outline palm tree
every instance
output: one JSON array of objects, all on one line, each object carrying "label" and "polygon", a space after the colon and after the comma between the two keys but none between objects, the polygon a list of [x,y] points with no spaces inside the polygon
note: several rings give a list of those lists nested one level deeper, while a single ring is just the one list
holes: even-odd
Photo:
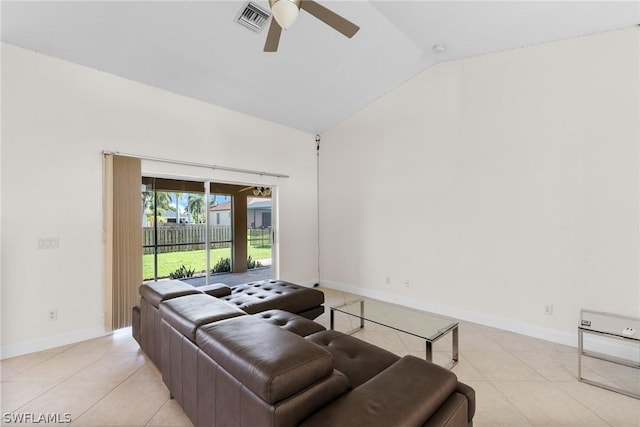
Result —
[{"label": "palm tree", "polygon": [[176,199],[175,206],[175,213],[176,217],[175,219],[175,223],[178,224],[180,223],[180,213],[179,209],[180,209],[179,203],[181,196],[181,194],[179,193],[172,193],[174,194]]},{"label": "palm tree", "polygon": [[153,202],[153,192],[149,191],[142,191],[141,195],[142,207],[142,226],[144,227],[146,224],[145,218],[148,210],[149,210],[151,205]]},{"label": "palm tree", "polygon": [[171,208],[170,206],[173,200],[173,199],[170,193],[166,192],[157,192],[158,209],[164,210],[168,210]]},{"label": "palm tree", "polygon": [[[153,215],[154,210],[154,205],[156,198],[153,191],[142,191],[142,204],[143,226],[147,224],[145,218],[148,211]],[[170,206],[172,202],[172,196],[167,192],[163,192],[159,191],[157,194],[157,207],[159,211],[162,210],[162,211],[170,209]]]},{"label": "palm tree", "polygon": [[204,222],[204,217],[205,203],[203,195],[199,194],[189,194],[188,198],[187,207],[188,212],[192,215],[195,223],[200,223]]}]

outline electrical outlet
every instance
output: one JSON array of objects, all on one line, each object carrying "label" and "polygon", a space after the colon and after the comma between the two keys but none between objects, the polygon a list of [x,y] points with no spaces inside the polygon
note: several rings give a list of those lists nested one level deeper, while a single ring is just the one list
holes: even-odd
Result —
[{"label": "electrical outlet", "polygon": [[385,283],[386,285],[390,285],[391,283],[391,277],[389,276],[388,275],[385,279]]},{"label": "electrical outlet", "polygon": [[553,315],[553,306],[552,304],[548,304],[544,306],[544,314],[549,316]]},{"label": "electrical outlet", "polygon": [[48,314],[48,317],[50,321],[54,321],[57,320],[57,309],[52,309],[54,310],[50,310]]},{"label": "electrical outlet", "polygon": [[59,237],[54,236],[52,237],[42,237],[38,238],[38,249],[57,249],[59,246]]},{"label": "electrical outlet", "polygon": [[409,279],[405,279],[403,282],[404,287],[408,287],[410,286],[410,282]]}]

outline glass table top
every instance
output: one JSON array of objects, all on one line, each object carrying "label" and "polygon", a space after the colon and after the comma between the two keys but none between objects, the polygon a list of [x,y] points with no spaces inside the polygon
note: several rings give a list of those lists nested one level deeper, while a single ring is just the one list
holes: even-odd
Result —
[{"label": "glass table top", "polygon": [[368,298],[364,298],[348,302],[344,304],[330,307],[334,311],[360,318],[360,301],[364,301],[364,312],[362,317],[367,321],[371,322],[413,335],[431,342],[436,340],[457,326],[458,322],[456,321],[414,309]]},{"label": "glass table top", "polygon": [[586,331],[591,331],[603,333],[621,338],[637,341],[640,341],[640,319],[636,318],[589,310],[581,310],[581,315],[579,329]]}]

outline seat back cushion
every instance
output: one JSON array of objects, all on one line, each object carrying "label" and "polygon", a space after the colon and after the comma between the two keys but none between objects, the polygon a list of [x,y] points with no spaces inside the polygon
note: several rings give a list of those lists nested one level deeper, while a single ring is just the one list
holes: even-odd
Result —
[{"label": "seat back cushion", "polygon": [[196,336],[196,342],[201,350],[212,358],[222,367],[254,393],[268,403],[274,403],[289,397],[333,373],[333,359],[329,352],[305,339],[252,316],[242,316],[205,325],[198,329]]},{"label": "seat back cushion", "polygon": [[223,301],[203,293],[201,294],[188,295],[167,300],[160,304],[160,315],[166,322],[192,341],[195,342],[195,335],[197,328],[205,324],[237,316],[246,315],[243,311]]},{"label": "seat back cushion", "polygon": [[176,280],[162,280],[141,285],[139,288],[139,294],[150,304],[156,308],[159,308],[160,303],[165,300],[181,296],[192,294],[202,293],[194,287],[186,283]]}]

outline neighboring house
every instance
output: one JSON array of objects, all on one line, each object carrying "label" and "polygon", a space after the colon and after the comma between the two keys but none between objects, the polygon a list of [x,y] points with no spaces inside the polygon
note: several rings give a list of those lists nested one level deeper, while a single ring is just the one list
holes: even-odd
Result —
[{"label": "neighboring house", "polygon": [[247,228],[267,228],[271,226],[272,202],[270,198],[248,198],[247,209]]},{"label": "neighboring house", "polygon": [[209,208],[209,225],[231,225],[231,201],[220,203],[213,207]]},{"label": "neighboring house", "polygon": [[[159,225],[166,224],[193,224],[195,223],[188,212],[181,211],[179,214],[179,218],[176,218],[176,214],[175,210],[170,209],[166,210],[160,210],[159,208],[158,213]],[[153,227],[153,215],[152,210],[148,209],[144,212],[143,216],[142,227]]]},{"label": "neighboring house", "polygon": [[[266,228],[271,227],[271,215],[272,203],[270,198],[257,198],[249,197],[247,200],[247,228]],[[231,225],[231,201],[218,204],[209,210],[209,220],[211,225]]]},{"label": "neighboring house", "polygon": [[184,224],[189,223],[189,215],[186,213],[180,211],[178,219],[174,210],[168,209],[170,210],[165,210],[158,214],[158,218],[164,218],[166,221],[166,223],[177,223]]}]

